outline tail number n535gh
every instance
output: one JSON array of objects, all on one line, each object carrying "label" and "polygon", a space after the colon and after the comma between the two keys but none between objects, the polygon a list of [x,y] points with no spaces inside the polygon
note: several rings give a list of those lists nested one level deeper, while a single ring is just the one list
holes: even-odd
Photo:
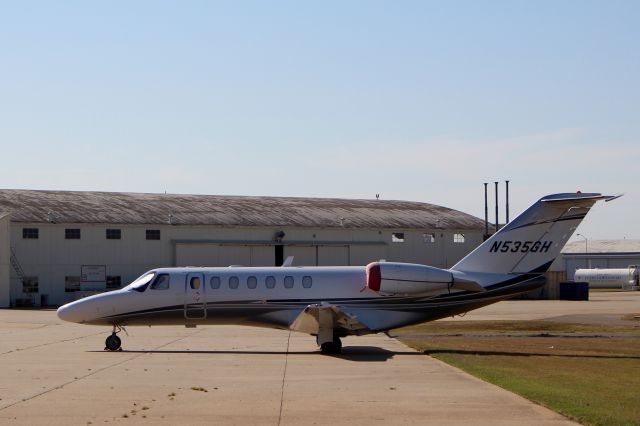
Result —
[{"label": "tail number n535gh", "polygon": [[510,252],[516,253],[517,252],[525,253],[530,252],[535,253],[539,252],[542,253],[547,253],[552,245],[552,241],[503,241],[494,241],[490,249],[490,252],[499,252],[503,253]]}]

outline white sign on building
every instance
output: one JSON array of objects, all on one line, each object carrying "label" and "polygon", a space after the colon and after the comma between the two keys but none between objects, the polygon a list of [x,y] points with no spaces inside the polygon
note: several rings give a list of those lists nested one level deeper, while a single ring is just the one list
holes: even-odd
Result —
[{"label": "white sign on building", "polygon": [[106,265],[81,265],[81,276],[80,291],[106,291]]}]

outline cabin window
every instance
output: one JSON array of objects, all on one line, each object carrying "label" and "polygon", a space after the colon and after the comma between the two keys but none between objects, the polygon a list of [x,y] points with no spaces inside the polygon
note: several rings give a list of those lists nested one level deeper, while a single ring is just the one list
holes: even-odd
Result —
[{"label": "cabin window", "polygon": [[72,229],[67,228],[66,230],[65,228],[65,239],[81,239],[81,230],[76,228]]},{"label": "cabin window", "polygon": [[435,234],[433,233],[423,233],[423,242],[426,243],[434,243],[435,241]]},{"label": "cabin window", "polygon": [[392,233],[392,239],[391,239],[393,243],[402,243],[405,241],[405,237],[404,233],[403,233],[397,232],[399,233]]},{"label": "cabin window", "polygon": [[247,287],[250,289],[255,289],[257,286],[257,279],[255,276],[251,276],[247,278]]},{"label": "cabin window", "polygon": [[312,277],[310,276],[304,276],[302,279],[302,284],[303,288],[311,288],[312,286]]},{"label": "cabin window", "polygon": [[161,233],[160,235],[160,230],[151,229],[147,229],[146,232],[146,239],[149,240],[160,240],[161,238],[160,239]]},{"label": "cabin window", "polygon": [[233,276],[229,278],[229,280],[228,284],[230,289],[237,289],[239,285],[239,279],[237,276]]},{"label": "cabin window", "polygon": [[73,292],[80,291],[81,287],[80,289],[81,277],[79,276],[66,276],[65,279],[65,292]]},{"label": "cabin window", "polygon": [[459,233],[455,233],[453,237],[453,242],[456,243],[463,243],[465,242],[465,238],[464,234]]},{"label": "cabin window", "polygon": [[22,231],[23,235],[23,239],[38,239],[39,237],[39,229],[37,228],[23,228]]},{"label": "cabin window", "polygon": [[190,280],[190,285],[191,289],[197,290],[200,289],[201,283],[201,281],[199,277],[192,277]]},{"label": "cabin window", "polygon": [[265,280],[265,284],[266,288],[271,289],[275,288],[276,282],[276,281],[274,276],[267,276]]},{"label": "cabin window", "polygon": [[[159,274],[151,285],[149,289],[160,290],[165,290],[169,289],[170,285],[170,276],[167,274]],[[192,288],[194,288],[193,285],[193,278],[192,281]],[[198,288],[199,286],[199,278],[198,280]]]},{"label": "cabin window", "polygon": [[216,276],[210,278],[210,287],[215,290],[220,288],[221,282],[220,278]]},{"label": "cabin window", "polygon": [[22,280],[22,289],[23,293],[38,293],[39,291],[38,277],[24,277]]},{"label": "cabin window", "polygon": [[290,289],[294,287],[294,277],[290,276],[285,276],[284,281],[284,286],[285,288]]},{"label": "cabin window", "polygon": [[107,290],[111,290],[120,289],[121,285],[121,276],[107,276],[106,279],[106,288]]},{"label": "cabin window", "polygon": [[106,239],[111,240],[120,240],[121,238],[121,229],[106,229]]}]

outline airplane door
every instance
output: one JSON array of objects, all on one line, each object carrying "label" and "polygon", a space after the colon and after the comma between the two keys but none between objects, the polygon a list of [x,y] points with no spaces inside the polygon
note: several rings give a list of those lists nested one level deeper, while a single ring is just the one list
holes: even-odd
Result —
[{"label": "airplane door", "polygon": [[202,319],[206,318],[206,302],[204,277],[202,273],[188,273],[185,285],[185,294],[184,315],[186,319]]}]

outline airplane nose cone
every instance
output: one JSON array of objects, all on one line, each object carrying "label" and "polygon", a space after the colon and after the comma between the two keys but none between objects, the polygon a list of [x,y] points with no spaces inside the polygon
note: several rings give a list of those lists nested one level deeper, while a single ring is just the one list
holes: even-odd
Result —
[{"label": "airplane nose cone", "polygon": [[57,316],[62,320],[72,322],[82,322],[83,319],[81,313],[82,313],[80,308],[75,302],[71,302],[62,306],[57,309]]}]

